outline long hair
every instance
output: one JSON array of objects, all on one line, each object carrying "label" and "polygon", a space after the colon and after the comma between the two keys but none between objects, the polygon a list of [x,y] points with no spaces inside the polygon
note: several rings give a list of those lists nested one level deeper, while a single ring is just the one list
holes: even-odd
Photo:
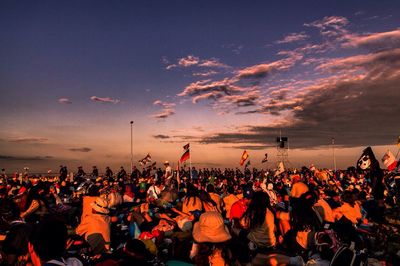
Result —
[{"label": "long hair", "polygon": [[194,258],[195,265],[200,266],[209,266],[210,264],[209,257],[217,250],[221,250],[221,255],[225,262],[225,265],[231,265],[232,259],[232,255],[228,246],[228,242],[225,242],[221,243],[198,243],[198,252],[196,256]]},{"label": "long hair", "polygon": [[308,191],[300,197],[298,202],[294,205],[292,210],[290,214],[291,220],[291,224],[292,228],[296,231],[302,231],[312,229],[316,229],[321,226],[317,216],[313,208],[313,207],[317,200],[316,194],[312,191]]},{"label": "long hair", "polygon": [[264,224],[266,216],[267,209],[269,209],[274,215],[274,212],[271,207],[270,202],[269,195],[264,192],[260,191],[254,193],[249,205],[244,215],[244,217],[248,222],[250,230],[251,229],[253,229]]},{"label": "long hair", "polygon": [[199,197],[202,202],[202,204],[206,203],[216,207],[217,205],[214,200],[212,200],[211,196],[205,191],[204,190],[200,190],[199,193]]},{"label": "long hair", "polygon": [[190,184],[189,186],[189,183],[187,187],[186,202],[186,206],[189,205],[190,199],[193,198],[193,204],[196,204],[196,198],[200,197],[199,196],[199,193],[197,189],[192,185]]}]

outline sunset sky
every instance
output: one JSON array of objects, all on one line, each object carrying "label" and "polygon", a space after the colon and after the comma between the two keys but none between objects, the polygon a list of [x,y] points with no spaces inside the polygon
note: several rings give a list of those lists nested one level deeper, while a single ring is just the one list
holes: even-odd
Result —
[{"label": "sunset sky", "polygon": [[182,146],[190,141],[193,166],[237,167],[244,148],[249,152],[252,165],[260,168],[264,153],[269,153],[269,162],[262,167],[274,168],[277,160],[275,141],[280,132],[289,138],[289,161],[296,167],[313,163],[318,167],[332,167],[331,138],[335,138],[338,167],[353,166],[364,148],[370,144],[379,160],[387,149],[397,152],[395,144],[400,132],[400,1],[172,1],[0,1],[0,124],[0,166],[10,172],[28,166],[33,171],[58,170],[59,164],[66,164],[72,171],[82,164],[87,172],[95,164],[102,170],[107,166],[130,168],[130,123],[133,119],[133,149],[136,162],[148,153],[161,165],[165,159],[176,163],[183,151]]}]

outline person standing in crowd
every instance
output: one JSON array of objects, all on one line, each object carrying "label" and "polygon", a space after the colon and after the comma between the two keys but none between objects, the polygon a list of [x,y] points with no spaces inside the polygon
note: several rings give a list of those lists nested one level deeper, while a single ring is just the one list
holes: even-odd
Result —
[{"label": "person standing in crowd", "polygon": [[93,166],[92,169],[92,174],[91,175],[93,179],[96,179],[99,175],[98,169],[97,166]]},{"label": "person standing in crowd", "polygon": [[127,175],[127,174],[123,166],[122,167],[121,165],[120,170],[117,174],[117,179],[120,180],[125,180],[125,179]]},{"label": "person standing in crowd", "polygon": [[172,184],[173,173],[172,168],[169,163],[169,161],[166,161],[164,162],[165,170],[164,178],[166,186],[171,186]]},{"label": "person standing in crowd", "polygon": [[105,179],[109,180],[110,181],[114,180],[113,179],[113,172],[109,166],[106,167],[105,175]]},{"label": "person standing in crowd", "polygon": [[131,181],[133,180],[137,180],[140,176],[140,172],[135,165],[132,167],[131,177],[130,175],[131,179]]},{"label": "person standing in crowd", "polygon": [[191,172],[191,177],[194,183],[195,182],[198,180],[199,176],[199,174],[195,167],[193,165]]},{"label": "person standing in crowd", "polygon": [[78,170],[76,174],[77,177],[82,177],[86,176],[86,175],[85,171],[84,171],[82,166],[80,166],[79,165]]},{"label": "person standing in crowd", "polygon": [[67,178],[68,174],[68,171],[66,166],[60,165],[60,169],[59,171],[60,177],[59,177],[61,181],[63,181]]}]

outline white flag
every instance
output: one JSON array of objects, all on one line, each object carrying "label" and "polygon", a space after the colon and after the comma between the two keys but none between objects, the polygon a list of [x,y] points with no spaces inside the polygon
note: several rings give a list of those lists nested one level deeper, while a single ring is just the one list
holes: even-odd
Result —
[{"label": "white flag", "polygon": [[275,176],[277,176],[284,172],[285,172],[285,168],[283,162],[281,162],[283,161],[279,162],[278,167],[274,175]]}]

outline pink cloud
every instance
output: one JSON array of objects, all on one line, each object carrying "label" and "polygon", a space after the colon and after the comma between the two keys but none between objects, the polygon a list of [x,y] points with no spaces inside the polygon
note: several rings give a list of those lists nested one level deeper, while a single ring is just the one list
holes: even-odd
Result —
[{"label": "pink cloud", "polygon": [[392,31],[384,32],[373,33],[365,35],[358,35],[360,36],[353,35],[349,36],[347,41],[343,45],[343,47],[378,47],[376,48],[385,47],[400,47],[400,28]]},{"label": "pink cloud", "polygon": [[310,37],[304,32],[299,32],[301,33],[292,33],[284,37],[283,39],[276,42],[278,44],[283,44],[297,42],[302,41]]},{"label": "pink cloud", "polygon": [[158,119],[165,119],[175,114],[175,108],[174,110],[175,103],[164,102],[160,100],[157,100],[153,102],[153,105],[157,105],[162,107],[163,108],[161,112],[158,113],[151,116],[152,117]]},{"label": "pink cloud", "polygon": [[309,27],[314,27],[318,29],[319,29],[321,35],[325,37],[328,37],[341,40],[344,34],[345,36],[348,32],[346,28],[346,27],[349,23],[348,19],[344,17],[338,16],[327,16],[320,20],[317,20],[313,22],[309,23],[305,23],[304,26]]},{"label": "pink cloud", "polygon": [[243,88],[234,85],[234,80],[233,80],[226,78],[226,79],[218,81],[205,80],[199,81],[194,82],[185,87],[185,88],[182,92],[177,95],[180,96],[195,96],[200,94],[207,93],[213,91],[218,91],[227,94],[239,92],[244,90]]},{"label": "pink cloud", "polygon": [[337,58],[331,59],[324,63],[316,67],[316,70],[327,70],[331,71],[346,70],[356,70],[360,68],[369,71],[372,69],[376,69],[380,73],[386,70],[396,71],[396,67],[400,67],[400,48],[396,48],[398,49],[389,50],[376,53],[372,53],[341,58]]},{"label": "pink cloud", "polygon": [[111,103],[116,104],[120,102],[120,100],[119,99],[115,99],[108,97],[101,97],[93,96],[89,98],[91,99],[91,100],[96,102],[107,103]]},{"label": "pink cloud", "polygon": [[294,51],[281,51],[278,55],[285,55],[289,57],[282,59],[269,63],[264,63],[251,66],[237,71],[236,73],[238,79],[247,78],[263,78],[275,71],[283,71],[287,70],[292,67],[295,63],[303,58],[301,54]]},{"label": "pink cloud", "polygon": [[64,104],[70,104],[73,102],[71,101],[67,98],[59,98],[58,101],[59,103]]},{"label": "pink cloud", "polygon": [[203,72],[198,72],[191,74],[194,76],[206,77],[209,76],[218,74],[218,72],[211,70]]},{"label": "pink cloud", "polygon": [[229,67],[225,64],[221,63],[218,59],[214,58],[210,58],[212,59],[207,59],[200,61],[202,62],[197,65],[201,67],[218,68],[227,68]]},{"label": "pink cloud", "polygon": [[178,64],[178,65],[183,67],[187,67],[199,64],[199,63],[200,58],[192,55],[188,55],[187,57],[179,59]]},{"label": "pink cloud", "polygon": [[171,69],[180,67],[181,68],[196,67],[211,68],[228,68],[230,67],[223,63],[218,59],[216,58],[204,59],[200,59],[199,57],[192,55],[188,55],[188,56],[181,58],[177,60],[177,63],[166,66],[166,69],[169,70]]}]

